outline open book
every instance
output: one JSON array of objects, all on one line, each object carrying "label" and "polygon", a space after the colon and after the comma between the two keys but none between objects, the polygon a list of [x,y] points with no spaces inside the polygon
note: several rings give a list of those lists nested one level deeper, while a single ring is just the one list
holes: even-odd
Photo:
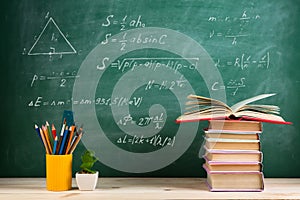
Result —
[{"label": "open book", "polygon": [[189,101],[186,103],[188,112],[185,113],[176,119],[177,123],[185,122],[189,122],[203,120],[226,119],[254,120],[255,121],[274,123],[283,124],[291,124],[291,122],[286,122],[279,114],[280,110],[278,106],[272,105],[260,105],[248,104],[274,95],[276,94],[262,94],[239,102],[234,105],[230,107],[224,103],[220,101],[214,99],[201,96],[193,95],[188,96]]}]

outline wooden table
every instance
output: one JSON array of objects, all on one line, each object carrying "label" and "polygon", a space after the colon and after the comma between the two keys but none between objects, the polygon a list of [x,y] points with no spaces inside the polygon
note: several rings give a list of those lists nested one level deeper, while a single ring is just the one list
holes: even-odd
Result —
[{"label": "wooden table", "polygon": [[82,200],[91,199],[103,200],[104,199],[114,200],[131,199],[136,200],[153,199],[208,199],[300,199],[300,179],[273,179],[269,178],[265,179],[265,190],[262,192],[209,192],[205,184],[205,179],[201,178],[99,178],[98,184],[95,191],[78,191],[74,178],[72,183],[73,189],[68,191],[60,192],[46,191],[45,178],[0,178],[0,199],[6,200],[11,199],[52,199],[78,199]]}]

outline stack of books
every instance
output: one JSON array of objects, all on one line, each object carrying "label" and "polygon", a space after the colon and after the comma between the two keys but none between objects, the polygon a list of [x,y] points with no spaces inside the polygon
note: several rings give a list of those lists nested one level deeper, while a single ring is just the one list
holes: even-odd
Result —
[{"label": "stack of books", "polygon": [[215,99],[196,95],[188,95],[187,112],[175,119],[177,123],[188,122],[192,122],[202,120],[207,120],[209,125],[205,132],[205,149],[206,151],[204,155],[205,163],[203,166],[207,173],[207,182],[211,191],[262,191],[264,188],[264,184],[262,166],[263,155],[261,151],[260,138],[260,133],[262,133],[262,122],[281,124],[291,124],[291,122],[287,122],[280,116],[279,107],[274,105],[254,104],[249,104],[256,101],[270,97],[276,94],[261,94],[239,102],[230,107],[225,103]]},{"label": "stack of books", "polygon": [[253,121],[223,120],[209,120],[209,127],[205,131],[205,145],[204,147],[206,151],[204,155],[205,162],[203,166],[207,173],[207,183],[211,191],[262,191],[264,188],[264,183],[262,165],[263,155],[261,151],[260,139],[260,135],[262,131],[262,126],[261,122]]}]

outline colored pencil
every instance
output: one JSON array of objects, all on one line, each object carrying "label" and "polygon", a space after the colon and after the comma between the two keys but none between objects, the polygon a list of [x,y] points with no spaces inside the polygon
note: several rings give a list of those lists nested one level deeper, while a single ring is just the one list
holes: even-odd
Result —
[{"label": "colored pencil", "polygon": [[70,150],[71,144],[73,137],[75,129],[75,126],[73,126],[75,125],[71,126],[70,134],[69,135],[68,142],[66,146],[66,149],[65,154],[68,154],[69,150]]},{"label": "colored pencil", "polygon": [[44,135],[45,140],[49,150],[49,154],[52,154],[52,147],[49,137],[47,129],[43,124],[42,127],[42,128]]},{"label": "colored pencil", "polygon": [[80,141],[84,133],[82,124],[80,128],[78,128],[75,125],[67,126],[66,121],[66,119],[64,119],[61,129],[60,136],[57,132],[55,127],[53,123],[51,127],[47,120],[46,122],[47,123],[40,128],[36,123],[34,126],[35,130],[37,133],[46,151],[46,154],[59,155],[72,154]]},{"label": "colored pencil", "polygon": [[52,154],[55,155],[56,151],[55,152],[56,148],[58,142],[58,138],[59,137],[55,136],[54,143],[53,150]]},{"label": "colored pencil", "polygon": [[83,124],[82,124],[78,131],[77,135],[79,135],[83,130]]},{"label": "colored pencil", "polygon": [[52,124],[52,135],[54,139],[56,136],[56,130],[54,124]]},{"label": "colored pencil", "polygon": [[65,146],[66,140],[68,136],[69,131],[68,126],[66,126],[65,131],[63,135],[63,138],[60,146],[59,153],[57,154],[62,155],[63,153],[63,151]]},{"label": "colored pencil", "polygon": [[50,154],[47,144],[47,143],[44,136],[43,132],[41,128],[39,128],[41,137],[43,142],[43,144],[45,148],[47,154]]},{"label": "colored pencil", "polygon": [[64,120],[61,131],[60,136],[58,140],[58,144],[56,150],[56,154],[58,154],[60,149],[61,144],[63,137],[63,136],[65,129],[66,123],[66,119],[64,119]]},{"label": "colored pencil", "polygon": [[43,141],[41,137],[39,128],[35,123],[35,129],[41,141],[43,142]]},{"label": "colored pencil", "polygon": [[68,154],[72,154],[73,153],[81,138],[82,137],[82,133],[80,133],[76,138],[69,151]]},{"label": "colored pencil", "polygon": [[50,142],[52,145],[55,137],[52,136],[52,133],[50,127],[50,123],[49,125],[48,121],[46,121],[46,126],[50,141]]}]

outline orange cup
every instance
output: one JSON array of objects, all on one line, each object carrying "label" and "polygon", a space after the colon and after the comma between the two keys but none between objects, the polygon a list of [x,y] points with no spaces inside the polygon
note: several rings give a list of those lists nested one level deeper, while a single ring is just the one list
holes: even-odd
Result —
[{"label": "orange cup", "polygon": [[54,155],[46,154],[46,182],[47,190],[52,191],[61,191],[70,190],[72,187],[72,154],[64,155]]}]

